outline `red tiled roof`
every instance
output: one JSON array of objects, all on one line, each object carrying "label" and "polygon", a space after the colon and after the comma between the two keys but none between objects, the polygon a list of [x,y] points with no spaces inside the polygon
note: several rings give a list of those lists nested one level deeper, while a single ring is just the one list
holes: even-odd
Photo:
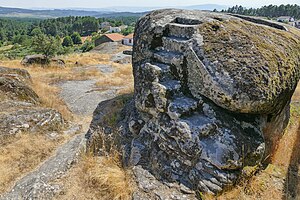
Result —
[{"label": "red tiled roof", "polygon": [[110,34],[105,34],[105,36],[109,38],[113,41],[120,41],[125,37],[123,35],[116,33],[112,33]]},{"label": "red tiled roof", "polygon": [[132,39],[134,35],[133,33],[131,34],[130,34],[124,37],[124,38],[128,39]]}]

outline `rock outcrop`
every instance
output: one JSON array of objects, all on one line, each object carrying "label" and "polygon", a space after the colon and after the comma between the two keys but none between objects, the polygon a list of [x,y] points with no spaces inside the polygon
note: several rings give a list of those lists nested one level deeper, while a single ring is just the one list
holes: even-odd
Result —
[{"label": "rock outcrop", "polygon": [[20,132],[24,132],[33,133],[33,132],[58,131],[64,127],[65,123],[60,113],[52,109],[40,107],[40,100],[38,96],[30,86],[31,82],[31,78],[29,74],[26,70],[9,68],[4,67],[0,67],[0,133],[0,137],[16,134]]},{"label": "rock outcrop", "polygon": [[41,65],[45,65],[52,64],[62,67],[65,67],[65,61],[61,59],[57,58],[52,58],[48,59],[46,56],[38,54],[34,55],[28,55],[23,58],[21,62],[22,65],[27,66],[35,64]]},{"label": "rock outcrop", "polygon": [[[123,152],[123,161],[126,166],[138,166],[142,167],[164,183],[177,183],[195,191],[216,194],[231,186],[236,182],[245,166],[253,166],[260,165],[263,160],[272,156],[272,152],[288,123],[289,117],[289,102],[299,80],[300,51],[300,31],[289,27],[283,29],[273,22],[265,22],[222,14],[197,11],[171,10],[159,10],[146,15],[140,19],[136,26],[133,51],[133,70],[135,81],[134,99],[128,103],[124,109],[119,121],[120,142]],[[100,136],[106,138],[114,138],[108,133]],[[98,150],[102,147],[100,143]]]}]

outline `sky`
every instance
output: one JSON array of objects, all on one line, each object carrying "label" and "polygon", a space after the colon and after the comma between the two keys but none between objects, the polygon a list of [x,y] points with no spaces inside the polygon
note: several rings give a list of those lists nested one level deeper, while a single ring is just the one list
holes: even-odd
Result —
[{"label": "sky", "polygon": [[0,6],[8,7],[27,8],[100,8],[120,6],[149,7],[157,7],[180,6],[196,5],[207,4],[215,4],[232,6],[233,5],[241,5],[247,7],[259,7],[265,5],[273,4],[277,5],[284,4],[300,4],[300,0],[225,0],[227,1],[221,0],[0,0]]}]

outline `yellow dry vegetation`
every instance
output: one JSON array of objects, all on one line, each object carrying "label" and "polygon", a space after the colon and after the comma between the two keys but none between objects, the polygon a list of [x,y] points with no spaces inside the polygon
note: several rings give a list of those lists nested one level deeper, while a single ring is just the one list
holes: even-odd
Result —
[{"label": "yellow dry vegetation", "polygon": [[118,94],[128,94],[133,92],[134,85],[133,77],[132,68],[131,64],[122,64],[112,63],[112,67],[114,68],[114,72],[111,74],[103,74],[99,79],[96,84],[98,86],[101,88],[105,89],[113,86],[118,88]]},{"label": "yellow dry vegetation", "polygon": [[131,181],[131,177],[130,172],[125,170],[120,166],[119,159],[119,155],[115,154],[108,157],[96,157],[89,155],[83,155],[82,160],[68,173],[67,177],[63,180],[64,190],[60,195],[55,198],[58,200],[67,200],[71,199],[76,200],[86,199],[109,200],[128,200],[132,199],[132,193],[134,190],[134,186]]},{"label": "yellow dry vegetation", "polygon": [[[61,57],[66,61],[66,67],[50,66],[45,67],[39,66],[33,66],[25,67],[20,64],[20,60],[0,60],[0,66],[25,69],[29,72],[32,78],[32,87],[39,96],[44,107],[49,107],[58,110],[66,120],[79,121],[85,125],[84,130],[87,129],[91,119],[73,115],[59,96],[60,89],[57,84],[62,81],[95,79],[99,80],[97,85],[104,88],[113,86],[120,87],[117,93],[128,93],[133,91],[133,82],[132,69],[131,65],[112,64],[115,73],[107,74],[103,74],[96,69],[83,70],[90,65],[105,64],[111,64],[109,60],[111,55],[94,53],[85,53],[83,54],[73,54]],[[132,186],[128,172],[121,167],[118,156],[117,154],[112,156],[99,158],[84,155],[82,161],[77,164],[68,174],[64,184],[67,189],[65,194],[59,197],[59,199],[116,199],[124,200],[131,199]],[[58,145],[67,140],[66,136],[59,136],[59,140],[50,140],[46,135],[27,133],[23,133],[13,137],[5,138],[1,138],[0,143],[0,193],[7,191],[15,182],[18,179],[38,166],[38,165],[52,154]],[[81,68],[81,70],[77,70],[76,66]]]},{"label": "yellow dry vegetation", "polygon": [[39,134],[26,133],[22,133],[12,137],[1,138],[0,143],[0,194],[4,192],[9,189],[18,178],[23,176],[37,166],[54,152],[55,148],[65,140],[67,136],[61,136],[54,140],[49,138],[45,135]]},{"label": "yellow dry vegetation", "polygon": [[85,66],[100,64],[109,64],[110,55],[105,54],[89,53],[84,53],[82,54],[71,54],[67,56],[62,57],[66,62],[66,67],[62,68],[62,67],[52,65],[44,67],[38,65],[34,65],[27,67],[20,64],[20,60],[1,60],[0,65],[6,67],[26,69],[30,74],[32,78],[32,87],[39,96],[42,102],[42,106],[49,107],[58,110],[62,114],[64,118],[70,120],[74,117],[65,104],[59,97],[59,88],[55,84],[62,81],[75,80],[85,80],[96,77],[102,77],[101,73],[97,69],[81,70],[77,70],[73,67],[84,65]]}]

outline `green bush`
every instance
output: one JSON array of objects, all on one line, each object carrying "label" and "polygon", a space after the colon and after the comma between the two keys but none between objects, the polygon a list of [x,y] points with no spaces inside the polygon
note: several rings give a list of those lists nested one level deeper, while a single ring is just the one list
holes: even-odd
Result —
[{"label": "green bush", "polygon": [[70,36],[66,36],[63,41],[62,44],[62,46],[66,47],[70,47],[73,46],[73,42],[71,37]]},{"label": "green bush", "polygon": [[91,50],[95,47],[93,42],[89,41],[85,41],[85,42],[80,49],[83,51],[81,52],[87,52]]},{"label": "green bush", "polygon": [[32,46],[35,52],[45,55],[48,58],[54,56],[59,50],[61,48],[60,39],[52,36],[43,34],[39,34],[39,35],[33,37]]},{"label": "green bush", "polygon": [[73,44],[82,44],[82,41],[79,33],[78,32],[74,32],[71,36],[71,38],[73,42]]}]

